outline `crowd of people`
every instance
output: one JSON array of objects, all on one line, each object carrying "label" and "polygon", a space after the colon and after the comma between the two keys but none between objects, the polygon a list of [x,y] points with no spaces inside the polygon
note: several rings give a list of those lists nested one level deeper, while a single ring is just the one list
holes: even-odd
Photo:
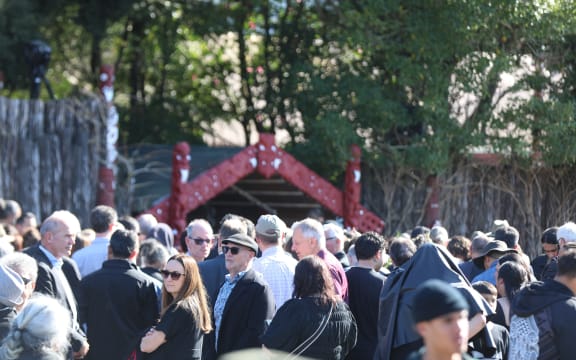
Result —
[{"label": "crowd of people", "polygon": [[360,233],[343,227],[338,221],[309,217],[288,226],[275,214],[263,214],[255,221],[230,213],[213,225],[206,219],[192,219],[181,235],[149,214],[119,217],[114,208],[102,205],[92,208],[89,224],[82,226],[74,213],[58,209],[40,222],[33,213],[23,213],[17,201],[0,199],[0,359],[183,359],[359,359],[570,359],[576,314],[576,224],[571,222],[544,230],[541,238],[542,254],[531,260],[521,249],[519,232],[505,220],[496,220],[492,229],[451,237],[443,226],[420,227],[388,239],[375,232]]}]

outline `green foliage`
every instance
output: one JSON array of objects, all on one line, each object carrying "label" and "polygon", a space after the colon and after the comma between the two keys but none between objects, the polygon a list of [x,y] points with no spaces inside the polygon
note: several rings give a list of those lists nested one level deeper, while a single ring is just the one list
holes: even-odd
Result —
[{"label": "green foliage", "polygon": [[27,70],[24,61],[24,51],[23,44],[40,36],[39,29],[42,20],[34,0],[0,0],[0,65],[5,77],[6,86],[11,92],[20,87],[25,86],[27,80],[25,74]]},{"label": "green foliage", "polygon": [[96,91],[98,65],[105,63],[116,65],[115,101],[121,114],[121,141],[128,143],[146,142],[171,143],[182,140],[198,143],[213,120],[240,121],[245,131],[237,136],[247,138],[254,126],[258,131],[286,130],[291,138],[286,148],[321,174],[337,181],[348,159],[350,144],[363,145],[364,160],[378,166],[402,165],[440,174],[456,160],[473,152],[495,151],[530,164],[536,151],[551,165],[573,164],[576,160],[574,113],[576,93],[576,6],[572,0],[529,0],[519,5],[518,0],[438,1],[406,0],[318,1],[242,0],[237,1],[79,0],[0,0],[0,67],[8,78],[8,88],[1,95],[23,93],[27,88],[27,75],[19,47],[29,39],[44,38],[54,48],[48,77],[59,98],[80,91]]}]

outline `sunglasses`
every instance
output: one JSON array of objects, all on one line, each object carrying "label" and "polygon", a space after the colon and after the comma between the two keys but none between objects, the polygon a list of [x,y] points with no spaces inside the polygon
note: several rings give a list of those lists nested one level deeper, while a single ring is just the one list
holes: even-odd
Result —
[{"label": "sunglasses", "polygon": [[180,279],[180,277],[184,274],[175,271],[173,272],[165,270],[161,270],[160,272],[162,275],[164,279],[168,279],[168,277],[171,277],[171,279],[176,281]]},{"label": "sunglasses", "polygon": [[222,250],[224,254],[227,254],[229,250],[232,255],[237,255],[239,253],[240,249],[241,248],[236,247],[224,246],[222,246]]},{"label": "sunglasses", "polygon": [[209,244],[213,241],[210,239],[194,238],[195,239],[190,239],[197,245],[202,245],[204,243]]}]

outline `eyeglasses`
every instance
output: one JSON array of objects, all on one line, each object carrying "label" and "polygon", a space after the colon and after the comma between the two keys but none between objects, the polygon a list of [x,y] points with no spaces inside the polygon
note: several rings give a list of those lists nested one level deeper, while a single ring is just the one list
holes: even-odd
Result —
[{"label": "eyeglasses", "polygon": [[201,245],[204,243],[209,244],[212,242],[212,239],[207,239],[197,238],[193,238],[195,239],[191,239],[195,244],[200,246]]},{"label": "eyeglasses", "polygon": [[184,274],[177,272],[173,272],[165,270],[161,270],[160,272],[162,275],[164,279],[168,279],[168,277],[171,277],[171,279],[176,281],[180,279],[180,277]]},{"label": "eyeglasses", "polygon": [[222,246],[222,251],[223,249],[224,254],[227,254],[229,250],[232,255],[237,255],[239,253],[240,249],[241,248],[236,247]]}]

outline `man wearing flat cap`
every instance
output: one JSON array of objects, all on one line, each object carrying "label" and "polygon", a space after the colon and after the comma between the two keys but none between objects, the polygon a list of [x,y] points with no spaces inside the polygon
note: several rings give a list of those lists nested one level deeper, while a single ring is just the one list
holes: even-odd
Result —
[{"label": "man wearing flat cap", "polygon": [[487,281],[496,286],[496,280],[495,276],[498,262],[497,260],[501,257],[511,252],[518,252],[514,249],[509,249],[506,243],[500,240],[494,240],[487,243],[479,256],[473,259],[474,263],[478,266],[484,268],[484,271],[475,277],[471,282],[473,283],[479,281]]},{"label": "man wearing flat cap", "polygon": [[261,274],[251,268],[252,262],[258,250],[258,246],[254,239],[244,234],[235,234],[222,240],[222,249],[225,256],[226,269],[230,272],[226,276],[225,281],[220,288],[213,310],[215,329],[216,356],[219,357],[223,354],[233,351],[262,346],[260,338],[267,328],[267,321],[272,319],[275,308],[274,299],[271,291]]},{"label": "man wearing flat cap", "polygon": [[472,359],[467,353],[469,325],[468,320],[468,303],[460,292],[448,283],[437,279],[432,279],[426,281],[416,288],[411,309],[412,315],[417,331],[423,339],[424,347],[410,356],[408,360],[435,359]]}]

